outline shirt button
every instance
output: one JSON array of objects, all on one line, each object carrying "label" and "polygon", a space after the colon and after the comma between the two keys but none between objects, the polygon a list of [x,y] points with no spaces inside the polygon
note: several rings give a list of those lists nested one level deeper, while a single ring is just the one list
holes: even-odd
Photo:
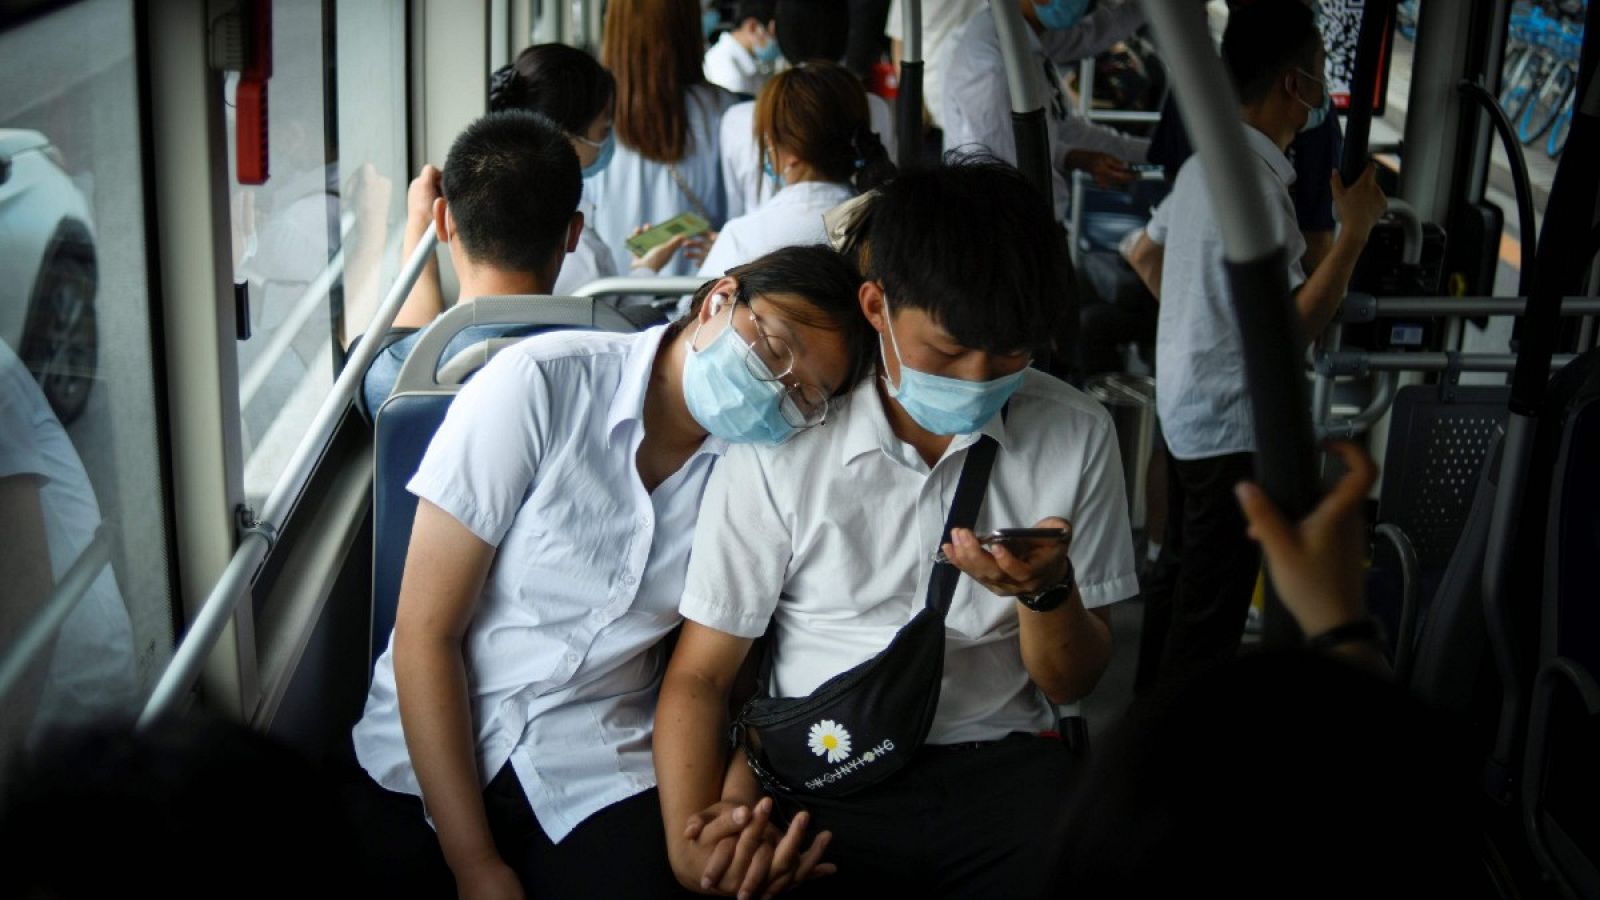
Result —
[{"label": "shirt button", "polygon": [[637,579],[632,573],[628,573],[623,576],[622,580],[625,585],[631,586],[636,583]]},{"label": "shirt button", "polygon": [[565,656],[568,663],[576,664],[578,662],[579,658],[578,654],[574,653],[569,653]]}]

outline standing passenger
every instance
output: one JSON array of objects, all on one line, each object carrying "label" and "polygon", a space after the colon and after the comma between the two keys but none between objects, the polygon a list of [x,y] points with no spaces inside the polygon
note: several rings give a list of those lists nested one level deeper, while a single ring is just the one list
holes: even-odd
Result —
[{"label": "standing passenger", "polygon": [[[1130,261],[1147,284],[1160,284],[1157,335],[1157,412],[1170,455],[1166,551],[1180,561],[1173,585],[1160,584],[1147,594],[1144,636],[1149,655],[1140,662],[1141,689],[1163,681],[1188,682],[1204,669],[1226,662],[1237,652],[1259,566],[1259,550],[1245,534],[1245,522],[1233,494],[1234,485],[1250,476],[1256,443],[1240,335],[1226,270],[1221,232],[1206,182],[1204,160],[1192,155],[1180,170],[1171,194],[1157,209]],[[1239,93],[1246,144],[1269,203],[1273,229],[1286,248],[1302,347],[1323,330],[1347,292],[1350,276],[1371,231],[1386,204],[1371,167],[1348,188],[1334,171],[1329,184],[1341,228],[1325,258],[1307,278],[1301,262],[1306,247],[1289,189],[1295,171],[1284,152],[1298,133],[1318,127],[1328,113],[1331,101],[1322,77],[1325,53],[1311,10],[1295,0],[1263,0],[1231,13],[1221,55]]]},{"label": "standing passenger", "polygon": [[735,10],[736,27],[724,33],[705,53],[704,72],[706,80],[733,93],[752,97],[757,95],[773,73],[773,66],[782,56],[781,49],[773,34],[773,0],[739,0]]},{"label": "standing passenger", "polygon": [[714,278],[777,247],[825,242],[822,214],[860,191],[869,190],[893,175],[894,168],[870,124],[863,86],[855,76],[837,64],[817,60],[786,71],[769,82],[756,105],[755,128],[764,158],[764,175],[776,185],[778,191],[757,210],[729,221],[713,243],[699,274]]},{"label": "standing passenger", "polygon": [[[718,131],[724,110],[735,101],[732,94],[705,81],[702,69],[702,39],[700,9],[695,0],[612,0],[606,12],[602,61],[615,77],[617,89],[614,127],[618,145],[612,163],[587,183],[584,190],[596,209],[596,229],[611,250],[619,272],[632,263],[624,242],[640,224],[656,224],[686,211],[697,213],[718,229],[726,219],[726,207],[718,163]],[[689,275],[695,267],[680,256],[665,266],[666,275]]]}]

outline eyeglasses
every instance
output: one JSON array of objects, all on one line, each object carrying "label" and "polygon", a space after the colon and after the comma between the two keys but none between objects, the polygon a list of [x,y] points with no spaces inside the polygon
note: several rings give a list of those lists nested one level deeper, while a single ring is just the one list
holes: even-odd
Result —
[{"label": "eyeglasses", "polygon": [[[730,308],[730,327],[735,329],[742,350],[741,357],[749,373],[759,381],[779,384],[783,389],[779,412],[789,424],[797,428],[807,428],[822,424],[826,419],[829,403],[827,393],[813,385],[794,378],[796,354],[787,342],[766,330],[748,298],[737,298]],[[746,309],[756,338],[751,339],[737,327],[737,318],[733,312],[742,305]]]}]

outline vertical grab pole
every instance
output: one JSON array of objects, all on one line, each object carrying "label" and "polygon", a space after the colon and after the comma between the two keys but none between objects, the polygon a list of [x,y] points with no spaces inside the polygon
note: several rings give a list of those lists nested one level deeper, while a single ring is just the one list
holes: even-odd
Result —
[{"label": "vertical grab pole", "polygon": [[[1315,445],[1302,362],[1298,320],[1289,287],[1286,249],[1273,237],[1269,207],[1242,130],[1237,95],[1211,45],[1201,5],[1177,0],[1140,0],[1158,43],[1168,58],[1176,100],[1203,166],[1223,240],[1235,315],[1240,327],[1256,442],[1256,476],[1268,495],[1290,519],[1301,519],[1314,507],[1318,493]],[[1298,633],[1268,584],[1266,641],[1276,645],[1294,640]]]},{"label": "vertical grab pole", "polygon": [[[896,111],[896,125],[898,154],[897,165],[903,169],[911,167],[919,161],[922,145],[924,66],[922,58],[921,33],[921,0],[903,0],[903,36]],[[931,102],[940,102],[940,98],[933,98]]]},{"label": "vertical grab pole", "polygon": [[1013,127],[1017,152],[1017,167],[1054,207],[1053,185],[1049,141],[1042,98],[1035,98],[1027,68],[1031,63],[1025,31],[1028,27],[1017,4],[1012,0],[991,0],[990,5],[997,29],[1011,102]]},{"label": "vertical grab pole", "polygon": [[1366,0],[1358,36],[1354,75],[1350,87],[1350,98],[1340,171],[1343,180],[1347,185],[1360,176],[1366,167],[1374,98],[1382,53],[1390,38],[1394,16],[1396,0]]}]

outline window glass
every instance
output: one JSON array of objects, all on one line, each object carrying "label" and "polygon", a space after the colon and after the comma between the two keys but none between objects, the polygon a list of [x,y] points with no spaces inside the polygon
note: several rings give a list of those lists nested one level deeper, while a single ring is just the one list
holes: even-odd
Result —
[{"label": "window glass", "polygon": [[[133,3],[100,0],[72,5],[0,32],[0,213],[0,451],[0,672],[29,659],[0,701],[0,756],[37,741],[52,727],[75,725],[105,713],[130,715],[169,659],[173,640],[165,510],[144,228],[145,208]],[[91,569],[80,597],[50,595],[90,545],[107,547],[106,564]],[[42,638],[31,656],[21,636],[32,631]]]},{"label": "window glass", "polygon": [[238,343],[245,497],[259,510],[328,393],[347,344],[365,325],[387,280],[397,268],[398,245],[389,240],[404,202],[404,5],[374,0],[280,0],[272,5],[274,66],[267,87],[269,175],[262,185],[239,184],[237,169],[235,100],[239,75],[229,74],[224,85],[229,137],[231,210],[235,282],[246,286],[249,297],[249,335]]}]

